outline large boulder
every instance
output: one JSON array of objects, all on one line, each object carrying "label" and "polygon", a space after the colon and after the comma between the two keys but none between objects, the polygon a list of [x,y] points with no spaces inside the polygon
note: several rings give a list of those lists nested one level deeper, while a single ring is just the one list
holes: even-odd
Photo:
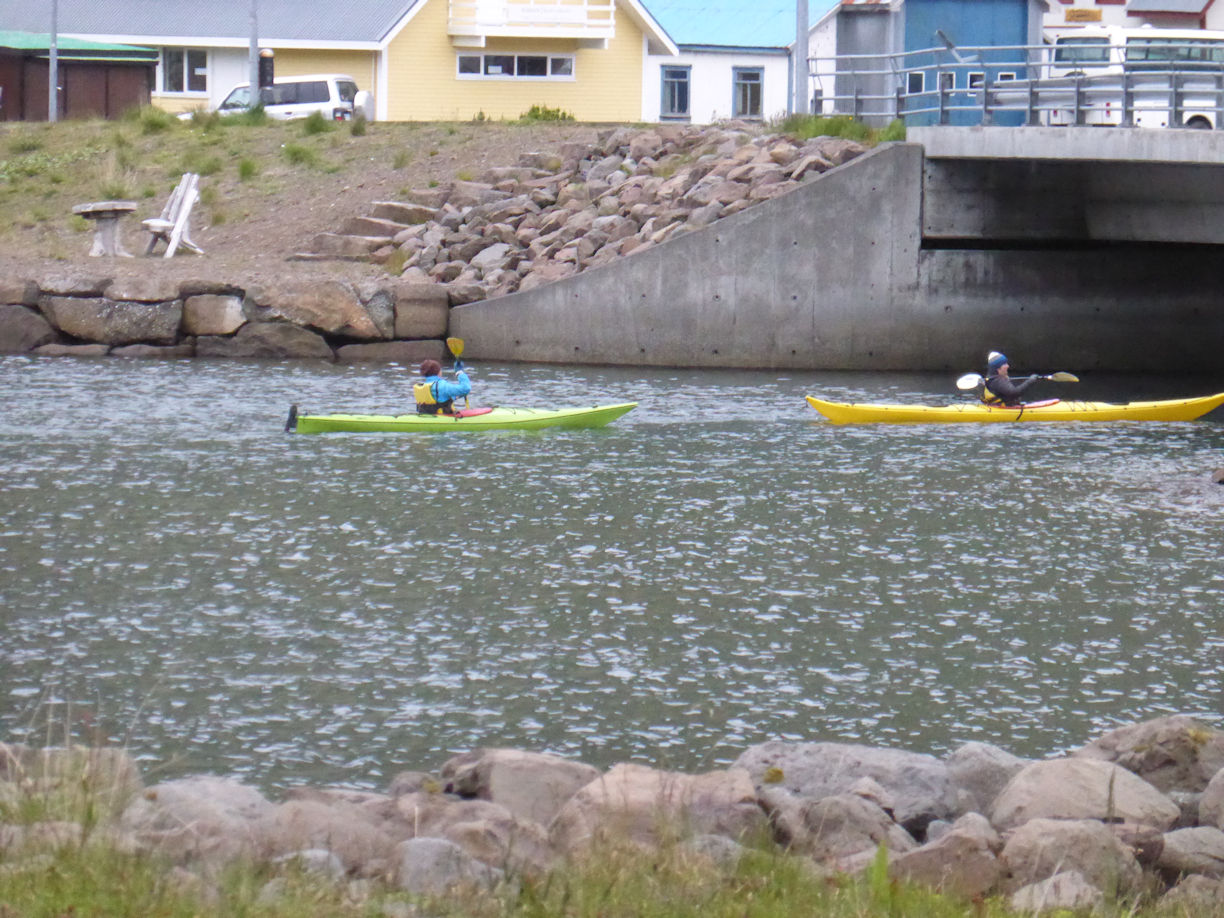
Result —
[{"label": "large boulder", "polygon": [[982,814],[988,813],[994,800],[1012,778],[1024,768],[1027,762],[993,745],[979,742],[970,742],[959,747],[946,757],[945,762],[953,784],[959,794],[962,808]]},{"label": "large boulder", "polygon": [[946,893],[969,899],[985,896],[991,893],[1000,882],[1003,875],[1002,865],[984,837],[978,834],[953,830],[938,839],[919,848],[896,856],[889,865],[890,876],[921,884]]},{"label": "large boulder", "polygon": [[251,856],[258,850],[258,839],[255,828],[258,821],[272,812],[274,806],[258,790],[231,779],[208,776],[194,776],[161,783],[148,788],[125,809],[119,821],[120,827],[133,835],[143,848],[178,861],[199,860],[226,862]]},{"label": "large boulder", "polygon": [[0,353],[11,354],[25,353],[37,347],[55,341],[57,332],[43,316],[25,306],[12,304],[0,304]]},{"label": "large boulder", "polygon": [[316,358],[334,360],[334,353],[323,337],[307,329],[281,322],[254,322],[244,325],[234,336],[200,336],[196,342],[196,357],[248,358]]},{"label": "large boulder", "polygon": [[385,337],[361,302],[356,289],[349,282],[333,280],[315,280],[309,282],[275,283],[248,289],[248,298],[254,308],[254,314],[263,321],[281,319],[297,325],[351,338],[373,340]]},{"label": "large boulder", "polygon": [[995,800],[989,815],[992,823],[1002,832],[1037,818],[1076,820],[1089,819],[1134,822],[1163,829],[1171,827],[1180,817],[1180,809],[1174,802],[1134,774],[1118,766],[1089,758],[1066,758],[1033,763],[1018,772]]},{"label": "large boulder", "polygon": [[767,820],[758,805],[748,772],[738,768],[693,775],[669,772],[631,764],[620,764],[581,789],[563,805],[549,829],[557,848],[572,852],[602,838],[625,839],[654,845],[664,836],[681,836],[693,834],[719,834],[737,840],[764,832]]},{"label": "large boulder", "polygon": [[1216,828],[1203,826],[1176,830],[1165,834],[1163,850],[1155,865],[1162,871],[1177,876],[1184,874],[1200,874],[1217,879],[1224,879],[1224,832]]},{"label": "large boulder", "polygon": [[444,839],[429,837],[420,837],[401,842],[394,851],[394,885],[415,894],[425,896],[445,894],[457,888],[470,887],[491,887],[501,880],[503,873],[466,853],[460,846]]},{"label": "large boulder", "polygon": [[1071,755],[1116,763],[1137,775],[1163,792],[1178,791],[1202,792],[1212,778],[1224,767],[1224,732],[1206,725],[1189,716],[1173,715],[1111,730]]},{"label": "large boulder", "polygon": [[768,793],[761,803],[769,810],[777,838],[791,850],[819,861],[837,862],[868,852],[873,852],[882,845],[893,853],[913,850],[918,845],[878,803],[857,794],[845,793],[814,800],[797,797],[776,790]]},{"label": "large boulder", "polygon": [[390,865],[392,850],[397,839],[392,838],[365,807],[341,800],[304,800],[287,800],[255,820],[253,830],[263,856],[272,859],[308,850],[326,851],[336,856],[347,872],[368,877],[383,875]]},{"label": "large boulder", "polygon": [[183,331],[189,335],[205,335],[220,336],[234,334],[246,321],[241,298],[234,295],[202,294],[188,297],[184,300],[182,322]]},{"label": "large boulder", "polygon": [[1068,870],[1048,878],[1025,886],[1015,891],[1009,900],[1010,908],[1025,915],[1037,915],[1047,913],[1065,914],[1069,912],[1080,913],[1096,912],[1104,905],[1104,894],[1077,871]]},{"label": "large boulder", "polygon": [[747,769],[757,787],[780,786],[797,795],[817,799],[849,791],[863,777],[871,777],[886,789],[894,802],[895,819],[916,837],[922,837],[928,824],[935,819],[947,819],[958,815],[956,791],[946,765],[932,756],[905,751],[841,743],[795,743],[774,741],[748,748],[735,762],[735,766]]},{"label": "large boulder", "polygon": [[1132,852],[1101,822],[1089,819],[1075,820],[1038,818],[1025,823],[1009,836],[1000,856],[1009,877],[1008,884],[1012,890],[1047,879],[1066,871],[1077,871],[1092,885],[1108,895],[1123,895],[1137,888],[1142,876],[1142,871]]},{"label": "large boulder", "polygon": [[170,303],[118,302],[96,297],[74,297],[52,296],[43,301],[42,310],[49,322],[65,334],[82,340],[110,345],[118,345],[142,342],[161,344],[175,343],[181,323],[182,305],[177,301]]},{"label": "large boulder", "polygon": [[1190,875],[1183,879],[1160,899],[1159,907],[1170,915],[1185,916],[1218,916],[1224,913],[1224,882],[1199,875]]},{"label": "large boulder", "polygon": [[1197,809],[1199,820],[1202,824],[1224,829],[1224,769],[1220,769],[1211,779],[1198,802]]},{"label": "large boulder", "polygon": [[503,748],[489,748],[476,750],[450,759],[443,765],[440,775],[449,791],[465,797],[488,800],[500,804],[518,816],[547,826],[569,799],[583,787],[600,777],[600,771],[592,766],[551,755]]},{"label": "large boulder", "polygon": [[462,847],[467,854],[495,867],[517,870],[537,870],[547,866],[554,860],[554,850],[545,828],[532,820],[520,817],[498,803],[476,799],[464,800],[443,794],[418,791],[398,795],[394,802],[401,836],[444,838]]}]

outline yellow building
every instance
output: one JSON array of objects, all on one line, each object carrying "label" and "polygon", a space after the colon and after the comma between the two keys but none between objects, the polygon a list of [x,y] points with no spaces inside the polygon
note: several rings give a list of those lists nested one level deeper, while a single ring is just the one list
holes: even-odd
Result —
[{"label": "yellow building", "polygon": [[259,47],[273,51],[276,76],[344,72],[373,95],[376,117],[381,120],[455,120],[517,118],[533,106],[564,110],[580,121],[628,122],[644,120],[643,77],[647,54],[676,55],[676,45],[639,0],[351,0],[346,4],[304,4],[297,0],[210,0],[206,3],[163,0],[156,5],[137,0],[58,0],[60,35],[157,47],[160,55],[153,95],[154,104],[173,111],[216,107],[237,84],[248,82],[251,33],[257,34]]}]

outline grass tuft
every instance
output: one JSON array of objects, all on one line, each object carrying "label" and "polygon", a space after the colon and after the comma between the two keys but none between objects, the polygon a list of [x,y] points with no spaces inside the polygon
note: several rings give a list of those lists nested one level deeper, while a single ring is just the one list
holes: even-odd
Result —
[{"label": "grass tuft", "polygon": [[575,120],[574,115],[562,109],[539,105],[532,105],[528,110],[519,116],[518,123],[555,122],[571,122]]},{"label": "grass tuft", "polygon": [[335,128],[335,124],[318,111],[313,111],[306,118],[302,119],[302,134],[305,136],[311,136],[332,132]]},{"label": "grass tuft", "polygon": [[895,140],[903,140],[905,136],[905,123],[896,119],[883,129],[872,127],[847,115],[828,116],[802,115],[791,115],[776,125],[778,131],[788,134],[799,140],[805,140],[821,136],[838,137],[870,145]]}]

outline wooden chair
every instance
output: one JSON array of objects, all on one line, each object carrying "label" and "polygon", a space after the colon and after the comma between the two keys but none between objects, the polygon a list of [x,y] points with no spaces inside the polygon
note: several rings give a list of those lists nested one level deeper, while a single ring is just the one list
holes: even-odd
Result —
[{"label": "wooden chair", "polygon": [[142,225],[152,234],[145,255],[152,255],[158,241],[165,241],[166,247],[163,257],[171,258],[180,246],[197,254],[203,254],[203,250],[189,238],[188,219],[195,202],[199,199],[198,174],[186,173],[173,191],[160,217],[143,220]]}]

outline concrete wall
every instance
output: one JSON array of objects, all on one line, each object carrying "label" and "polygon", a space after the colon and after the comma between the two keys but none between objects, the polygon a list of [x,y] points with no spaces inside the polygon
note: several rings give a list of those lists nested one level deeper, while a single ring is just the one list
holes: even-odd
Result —
[{"label": "concrete wall", "polygon": [[[1022,364],[1052,369],[1171,372],[1217,372],[1224,336],[1220,288],[1224,275],[1224,164],[1176,162],[1188,149],[1161,148],[1172,162],[1062,161],[1050,158],[931,157],[916,143],[885,145],[779,198],[614,263],[529,292],[455,308],[451,314],[451,333],[465,338],[471,357],[539,362],[816,369],[972,370],[990,348],[1008,352]],[[1154,132],[1166,137],[1203,132]]]},{"label": "concrete wall", "polygon": [[908,367],[921,358],[922,347],[906,331],[924,322],[913,312],[920,230],[922,150],[914,145],[888,145],[834,170],[795,191],[615,263],[531,291],[452,309],[451,332],[465,339],[472,358],[640,365],[734,367]]}]

